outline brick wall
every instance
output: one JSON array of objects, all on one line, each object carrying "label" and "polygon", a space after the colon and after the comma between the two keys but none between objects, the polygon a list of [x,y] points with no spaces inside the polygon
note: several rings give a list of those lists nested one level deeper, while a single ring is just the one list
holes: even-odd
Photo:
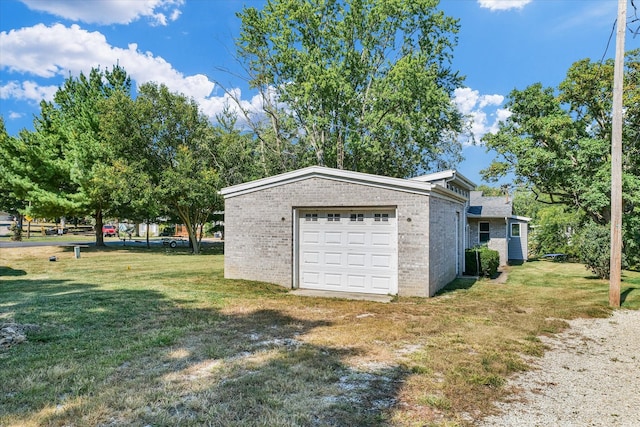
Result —
[{"label": "brick wall", "polygon": [[432,267],[430,271],[430,297],[450,282],[455,279],[458,274],[462,272],[462,262],[464,251],[463,243],[464,223],[464,213],[465,205],[437,198],[432,198],[430,205],[430,225],[431,223],[429,261]]}]

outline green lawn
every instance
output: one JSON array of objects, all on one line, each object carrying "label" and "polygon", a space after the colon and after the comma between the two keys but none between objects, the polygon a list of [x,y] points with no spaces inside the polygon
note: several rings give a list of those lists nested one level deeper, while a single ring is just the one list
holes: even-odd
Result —
[{"label": "green lawn", "polygon": [[[0,426],[63,425],[85,426],[106,425],[320,426],[431,425],[464,426],[493,411],[492,402],[506,397],[505,377],[527,367],[522,355],[542,355],[545,349],[537,336],[556,333],[568,325],[563,319],[608,315],[608,282],[591,278],[584,266],[566,263],[534,262],[511,268],[506,285],[489,281],[458,280],[433,299],[399,298],[389,304],[292,296],[276,285],[223,279],[223,257],[211,250],[198,257],[179,251],[120,248],[105,249],[84,248],[80,259],[74,259],[72,248],[1,249],[0,255],[0,322],[28,326],[26,343],[0,349]],[[623,307],[640,308],[640,273],[624,272]]]}]

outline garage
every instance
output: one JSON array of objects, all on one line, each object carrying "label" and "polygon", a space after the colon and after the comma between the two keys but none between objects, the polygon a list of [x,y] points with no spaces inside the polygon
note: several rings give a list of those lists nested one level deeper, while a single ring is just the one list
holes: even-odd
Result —
[{"label": "garage", "polygon": [[368,208],[366,209],[329,209],[325,210],[313,209],[299,209],[298,214],[298,287],[304,289],[379,294],[397,294],[397,226],[395,208]]},{"label": "garage", "polygon": [[476,186],[454,172],[436,175],[443,180],[437,183],[375,175],[316,166],[312,166],[221,189],[225,204],[224,278],[273,283],[289,289],[309,290],[314,294],[339,295],[345,293],[432,297],[462,270],[466,193]]}]

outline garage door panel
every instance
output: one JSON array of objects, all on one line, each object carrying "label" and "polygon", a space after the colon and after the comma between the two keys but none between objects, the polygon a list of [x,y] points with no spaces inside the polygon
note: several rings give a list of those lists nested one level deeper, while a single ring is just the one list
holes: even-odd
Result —
[{"label": "garage door panel", "polygon": [[348,274],[347,277],[347,286],[351,291],[355,288],[360,290],[365,288],[366,279],[366,275],[362,275]]},{"label": "garage door panel", "polygon": [[391,255],[381,254],[373,254],[371,257],[371,263],[372,267],[377,268],[390,268],[391,266]]},{"label": "garage door panel", "polygon": [[341,266],[342,264],[342,253],[338,252],[326,252],[324,258],[325,264],[333,266]]},{"label": "garage door panel", "polygon": [[302,234],[302,244],[318,244],[320,240],[320,232],[318,231],[304,231]]},{"label": "garage door panel", "polygon": [[363,211],[302,210],[299,223],[299,288],[385,294],[397,292],[397,223],[394,210],[371,208]]},{"label": "garage door panel", "polygon": [[347,254],[347,266],[350,267],[365,267],[366,265],[366,254],[364,253],[351,253]]},{"label": "garage door panel", "polygon": [[342,284],[342,279],[341,274],[327,273],[326,272],[324,276],[325,282],[326,284],[331,287],[340,287]]},{"label": "garage door panel", "polygon": [[366,233],[362,232],[348,232],[347,237],[347,243],[350,245],[365,245],[366,241]]},{"label": "garage door panel", "polygon": [[319,286],[320,284],[320,273],[316,272],[311,272],[305,271],[302,275],[303,282],[308,285],[312,285]]},{"label": "garage door panel", "polygon": [[319,252],[315,252],[305,251],[302,255],[303,263],[306,264],[318,264],[319,262],[320,256]]},{"label": "garage door panel", "polygon": [[342,233],[340,232],[331,232],[327,231],[323,233],[324,237],[324,241],[326,244],[333,245],[340,245],[342,242]]},{"label": "garage door panel", "polygon": [[384,232],[382,233],[378,232],[374,232],[372,233],[371,234],[371,243],[372,245],[381,246],[387,246],[391,245],[392,237],[392,236],[391,232]]},{"label": "garage door panel", "polygon": [[372,286],[373,289],[378,290],[388,290],[391,284],[391,278],[388,276],[372,276],[371,280]]}]

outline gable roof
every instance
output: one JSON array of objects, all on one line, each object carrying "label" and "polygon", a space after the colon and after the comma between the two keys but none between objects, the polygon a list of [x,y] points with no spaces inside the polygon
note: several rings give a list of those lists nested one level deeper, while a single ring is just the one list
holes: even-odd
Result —
[{"label": "gable roof", "polygon": [[525,221],[530,221],[531,218],[513,215],[513,208],[511,200],[505,197],[495,197],[483,196],[481,191],[472,191],[470,194],[469,207],[467,211],[469,217],[474,218],[510,218]]},{"label": "gable roof", "polygon": [[228,198],[311,178],[321,178],[353,183],[382,188],[427,195],[437,195],[454,199],[458,201],[463,201],[467,200],[460,195],[443,187],[426,182],[395,178],[318,166],[312,166],[293,171],[221,189],[220,194]]}]

